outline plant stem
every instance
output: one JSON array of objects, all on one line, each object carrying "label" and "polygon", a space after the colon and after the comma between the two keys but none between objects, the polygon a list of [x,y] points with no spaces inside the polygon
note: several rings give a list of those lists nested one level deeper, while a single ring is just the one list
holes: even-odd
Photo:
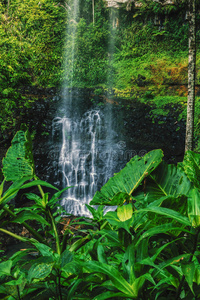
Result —
[{"label": "plant stem", "polygon": [[51,220],[53,229],[54,231],[56,242],[56,248],[57,252],[60,256],[61,253],[61,250],[59,237],[55,222],[55,221],[52,215],[50,210],[48,210],[49,215]]},{"label": "plant stem", "polygon": [[62,254],[65,249],[67,244],[68,236],[65,232],[64,235],[64,236],[62,240],[61,252]]},{"label": "plant stem", "polygon": [[[50,209],[48,207],[47,210],[48,208],[48,213],[52,223],[52,226],[54,231],[56,242],[56,246],[57,252],[60,256],[61,252],[60,245],[59,237],[56,226],[55,221],[53,217]],[[39,185],[38,184],[38,188],[40,192],[42,197],[44,197],[44,195],[45,195],[43,190],[41,186]],[[38,179],[35,175],[34,178],[36,180]]]},{"label": "plant stem", "polygon": [[17,284],[17,289],[19,300],[21,300],[20,292],[19,287]]},{"label": "plant stem", "polygon": [[0,231],[9,235],[16,239],[17,239],[23,242],[28,242],[28,239],[20,236],[16,234],[2,228],[0,228]]},{"label": "plant stem", "polygon": [[[39,185],[37,185],[42,197],[44,197],[44,192],[41,186]],[[37,176],[35,175],[34,174],[34,179],[37,180],[38,180]]]},{"label": "plant stem", "polygon": [[[36,238],[39,242],[47,244],[43,237],[37,232],[29,225],[25,222],[20,223]],[[15,218],[18,216],[14,213],[8,208],[4,206],[3,209],[10,215]]]},{"label": "plant stem", "polygon": [[[199,227],[195,236],[193,251],[192,252],[189,260],[188,263],[192,262],[193,257],[197,247],[199,234],[200,233],[200,229]],[[178,300],[180,295],[183,284],[185,280],[185,275],[183,275],[178,288],[176,295],[175,300]]]},{"label": "plant stem", "polygon": [[59,270],[58,275],[58,282],[59,296],[60,300],[62,300],[62,296],[61,287],[61,275]]}]

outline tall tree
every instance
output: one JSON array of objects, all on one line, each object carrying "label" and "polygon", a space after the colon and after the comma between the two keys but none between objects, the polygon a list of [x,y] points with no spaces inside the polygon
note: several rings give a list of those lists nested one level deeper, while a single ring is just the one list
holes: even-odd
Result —
[{"label": "tall tree", "polygon": [[187,112],[186,134],[185,145],[185,151],[194,149],[193,148],[194,124],[194,118],[195,96],[195,76],[196,70],[195,72],[196,66],[196,24],[195,20],[196,16],[196,0],[188,0],[188,10],[189,32],[189,49],[188,70],[188,91]]},{"label": "tall tree", "polygon": [[94,6],[94,0],[92,0],[92,7],[93,21],[93,25],[95,22],[95,14],[94,16],[95,10],[95,6],[94,8],[95,4]]}]

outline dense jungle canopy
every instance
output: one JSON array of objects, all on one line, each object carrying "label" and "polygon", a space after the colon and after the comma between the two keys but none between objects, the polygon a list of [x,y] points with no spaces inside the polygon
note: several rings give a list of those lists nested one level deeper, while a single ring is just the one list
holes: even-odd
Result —
[{"label": "dense jungle canopy", "polygon": [[[71,79],[73,87],[86,88],[93,88],[96,94],[100,94],[107,89],[111,88],[114,95],[125,99],[137,99],[156,103],[156,113],[163,113],[164,105],[178,103],[183,110],[181,117],[185,117],[185,110],[187,98],[188,36],[187,5],[185,1],[129,1],[80,0],[79,19],[75,21],[77,28],[76,34],[77,44],[74,55],[74,67]],[[1,114],[0,119],[1,139],[10,137],[18,129],[23,118],[31,108],[37,97],[30,97],[30,88],[58,88],[68,83],[65,70],[67,62],[72,58],[67,53],[71,46],[70,32],[66,30],[68,24],[74,22],[68,16],[70,9],[70,1],[56,0],[5,0],[0,3],[1,22],[0,27],[0,41],[1,45],[0,60],[0,94],[1,100],[0,104]],[[199,40],[200,36],[199,23],[199,13],[197,13],[197,97],[199,93]],[[110,36],[115,36],[114,50],[109,46]],[[110,2],[118,2],[117,8]],[[197,100],[197,111],[199,105]]]}]

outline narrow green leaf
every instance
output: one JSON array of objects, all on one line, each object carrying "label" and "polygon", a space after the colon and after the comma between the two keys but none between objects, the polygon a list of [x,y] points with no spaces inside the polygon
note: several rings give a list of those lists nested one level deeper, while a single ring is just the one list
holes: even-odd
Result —
[{"label": "narrow green leaf", "polygon": [[36,242],[35,244],[34,242],[34,245],[40,252],[43,256],[53,256],[53,252],[52,248],[51,248],[44,244]]},{"label": "narrow green leaf", "polygon": [[99,295],[95,296],[92,300],[105,300],[111,298],[115,299],[116,297],[116,299],[121,298],[119,299],[124,299],[125,295],[122,293],[117,293],[110,291],[106,291],[108,292],[105,292]]},{"label": "narrow green leaf", "polygon": [[3,193],[4,183],[5,183],[5,179],[4,179],[1,184],[0,187],[0,197],[1,197]]},{"label": "narrow green leaf", "polygon": [[27,193],[25,194],[24,194],[29,200],[34,201],[39,204],[40,204],[42,199],[40,199],[42,198],[37,195],[33,193]]},{"label": "narrow green leaf", "polygon": [[79,239],[70,246],[69,251],[70,251],[72,252],[77,250],[84,245],[87,241],[91,240],[91,236],[89,235],[85,236],[87,237],[81,238]]},{"label": "narrow green leaf", "polygon": [[0,204],[3,204],[4,205],[9,201],[14,198],[19,190],[20,190],[24,183],[25,182],[28,180],[30,180],[30,177],[25,177],[21,178],[22,179],[16,181],[11,185],[7,191],[5,191],[5,192],[0,200]]},{"label": "narrow green leaf", "polygon": [[167,217],[177,221],[178,222],[182,224],[187,226],[191,226],[191,224],[188,218],[175,211],[174,210],[162,207],[154,207],[150,206],[144,209],[139,210],[138,212],[142,212],[144,211],[149,212],[153,212]]},{"label": "narrow green leaf", "polygon": [[147,273],[143,275],[138,278],[135,278],[137,279],[133,282],[132,287],[136,292],[138,295],[139,291],[140,290],[141,290],[146,280],[147,280],[153,284],[154,285],[156,285],[154,280],[152,276],[149,274]]},{"label": "narrow green leaf", "polygon": [[97,248],[97,252],[98,260],[103,263],[107,263],[107,258],[105,252],[104,246],[102,244],[98,244]]},{"label": "narrow green leaf", "polygon": [[27,220],[35,220],[44,225],[50,226],[50,225],[42,216],[31,211],[25,211],[21,213],[11,222],[17,223],[21,223],[20,224],[26,221]]},{"label": "narrow green leaf", "polygon": [[52,196],[52,197],[48,202],[48,206],[51,206],[58,202],[60,199],[59,198],[63,192],[69,189],[70,188],[72,188],[72,186],[68,187],[67,187],[56,193]]},{"label": "narrow green leaf", "polygon": [[73,255],[67,248],[61,255],[61,267],[63,267],[67,264],[73,260]]},{"label": "narrow green leaf", "polygon": [[[165,233],[173,231],[180,231],[180,227],[175,227],[173,223],[169,223],[167,224],[159,225],[149,229],[142,234],[137,242],[135,246],[137,247],[141,240],[148,238],[161,233]],[[190,233],[188,230],[185,230],[185,232]],[[184,231],[184,229],[181,229],[181,231]]]},{"label": "narrow green leaf", "polygon": [[193,184],[199,189],[200,189],[200,154],[192,151],[187,151],[185,154],[183,162],[184,169],[188,177]]},{"label": "narrow green leaf", "polygon": [[86,263],[85,262],[84,266],[87,270],[98,273],[102,273],[108,276],[112,282],[116,289],[117,289],[122,292],[127,296],[132,297],[137,297],[137,291],[133,290],[133,289],[129,283],[124,279],[118,270],[111,266],[103,263],[92,261],[90,261]]},{"label": "narrow green leaf", "polygon": [[196,189],[194,189],[190,191],[188,199],[188,216],[191,223],[193,227],[199,227],[200,225],[200,192]]},{"label": "narrow green leaf", "polygon": [[195,269],[194,282],[198,283],[196,284],[199,285],[200,285],[200,265],[197,265]]},{"label": "narrow green leaf", "polygon": [[35,180],[30,182],[26,184],[24,184],[21,188],[21,189],[25,189],[31,187],[40,185],[50,188],[57,190],[58,190],[57,188],[50,184],[44,181],[40,180]]},{"label": "narrow green leaf", "polygon": [[191,263],[183,263],[181,266],[181,270],[182,268],[183,273],[185,276],[185,278],[190,288],[194,295],[193,287],[193,283],[195,274],[195,263],[193,262],[189,262]]}]

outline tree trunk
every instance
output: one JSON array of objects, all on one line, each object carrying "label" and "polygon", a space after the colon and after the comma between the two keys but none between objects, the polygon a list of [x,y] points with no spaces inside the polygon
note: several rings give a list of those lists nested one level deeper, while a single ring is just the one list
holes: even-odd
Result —
[{"label": "tree trunk", "polygon": [[196,28],[195,24],[196,6],[196,0],[188,0],[188,10],[189,32],[189,49],[188,70],[188,91],[187,112],[186,134],[185,145],[185,151],[189,150],[193,150],[194,134],[194,117],[195,95],[195,85],[196,53]]},{"label": "tree trunk", "polygon": [[93,26],[95,22],[94,9],[94,0],[92,0],[92,7],[93,21]]}]

